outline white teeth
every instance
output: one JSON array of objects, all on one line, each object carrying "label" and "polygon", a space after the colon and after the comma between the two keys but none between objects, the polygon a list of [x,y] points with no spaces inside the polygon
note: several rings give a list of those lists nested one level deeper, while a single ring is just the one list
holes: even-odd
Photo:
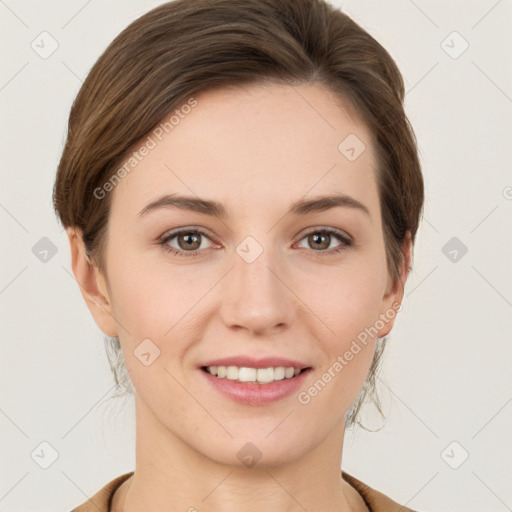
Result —
[{"label": "white teeth", "polygon": [[[274,379],[274,369],[272,368],[260,368],[262,369],[257,369],[257,376],[255,380],[260,383],[268,383],[272,382],[278,379]],[[242,373],[243,368],[241,368],[239,373]]]},{"label": "white teeth", "polygon": [[239,372],[238,367],[234,366],[228,366],[226,369],[226,378],[230,380],[237,380],[239,376]]},{"label": "white teeth", "polygon": [[218,377],[241,382],[264,383],[270,383],[274,381],[292,378],[300,373],[301,369],[296,369],[292,367],[279,367],[259,368],[259,369],[247,367],[227,366],[211,366],[205,368],[210,374]]},{"label": "white teeth", "polygon": [[255,370],[257,369],[244,367],[238,369],[238,368],[234,367],[235,369],[232,375],[235,375],[235,371],[238,373],[238,380],[241,382],[253,382],[257,380],[257,374],[261,370]]},{"label": "white teeth", "polygon": [[278,368],[274,368],[274,380],[281,380],[285,378],[286,372],[286,368],[284,367],[276,367]]}]

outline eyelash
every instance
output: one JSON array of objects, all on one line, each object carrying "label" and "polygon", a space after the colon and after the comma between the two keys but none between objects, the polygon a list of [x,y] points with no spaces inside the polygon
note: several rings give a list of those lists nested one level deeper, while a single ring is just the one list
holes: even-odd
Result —
[{"label": "eyelash", "polygon": [[[316,228],[304,234],[300,241],[312,234],[317,233],[334,235],[336,237],[342,242],[337,248],[328,250],[312,250],[315,256],[323,257],[326,256],[332,256],[337,254],[349,247],[351,247],[353,242],[345,235],[340,231],[333,228]],[[168,245],[169,241],[184,233],[189,234],[201,235],[209,239],[211,238],[206,233],[199,229],[193,229],[187,228],[174,231],[165,236],[161,239],[160,244],[166,252],[171,253],[177,256],[196,256],[202,249],[198,249],[190,251],[182,251],[174,248]]]}]

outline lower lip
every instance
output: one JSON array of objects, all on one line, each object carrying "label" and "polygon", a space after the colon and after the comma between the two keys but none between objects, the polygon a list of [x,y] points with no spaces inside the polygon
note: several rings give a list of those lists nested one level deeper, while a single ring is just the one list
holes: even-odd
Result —
[{"label": "lower lip", "polygon": [[212,375],[208,372],[201,369],[199,370],[217,391],[236,402],[253,406],[270,404],[286,397],[297,391],[310,373],[311,367],[292,378],[284,379],[265,384],[241,382],[217,377]]}]

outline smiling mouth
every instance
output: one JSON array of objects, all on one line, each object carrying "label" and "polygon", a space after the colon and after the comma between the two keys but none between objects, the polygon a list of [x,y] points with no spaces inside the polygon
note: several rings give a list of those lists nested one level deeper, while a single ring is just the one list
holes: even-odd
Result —
[{"label": "smiling mouth", "polygon": [[305,372],[312,369],[310,366],[302,369],[291,367],[277,367],[259,368],[228,366],[202,366],[201,370],[215,377],[241,383],[258,384],[267,384],[278,381],[292,379]]}]

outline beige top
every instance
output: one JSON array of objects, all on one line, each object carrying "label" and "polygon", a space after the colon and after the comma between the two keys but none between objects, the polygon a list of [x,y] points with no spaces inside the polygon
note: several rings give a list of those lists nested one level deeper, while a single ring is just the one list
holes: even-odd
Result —
[{"label": "beige top", "polygon": [[[411,509],[400,505],[378,491],[373,489],[349,474],[341,470],[342,478],[355,489],[356,489],[371,512],[416,512]],[[71,511],[72,512],[110,512],[110,508],[113,495],[119,486],[126,480],[133,475],[134,471],[119,476],[107,484],[86,502]]]}]

